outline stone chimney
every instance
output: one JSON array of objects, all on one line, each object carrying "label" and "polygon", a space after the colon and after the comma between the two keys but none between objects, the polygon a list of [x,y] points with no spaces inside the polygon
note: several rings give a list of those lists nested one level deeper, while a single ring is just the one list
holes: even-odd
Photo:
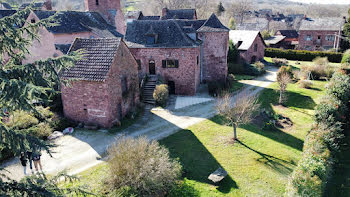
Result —
[{"label": "stone chimney", "polygon": [[167,14],[168,10],[168,8],[163,8],[162,11],[162,17],[163,17]]},{"label": "stone chimney", "polygon": [[44,6],[46,7],[46,10],[52,10],[52,4],[51,0],[47,0],[44,2]]}]

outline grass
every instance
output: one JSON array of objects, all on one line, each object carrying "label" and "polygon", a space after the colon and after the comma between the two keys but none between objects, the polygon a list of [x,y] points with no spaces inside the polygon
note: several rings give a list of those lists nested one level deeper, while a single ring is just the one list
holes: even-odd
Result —
[{"label": "grass", "polygon": [[[300,61],[288,60],[288,65],[290,65],[296,68],[299,68],[300,69],[302,65],[311,66],[315,64],[311,61]],[[334,63],[330,62],[329,65],[330,66],[335,67],[339,67],[342,65],[339,63]],[[265,57],[264,60],[270,63],[272,63],[272,58],[270,57]]]},{"label": "grass", "polygon": [[239,81],[240,80],[251,80],[256,78],[256,76],[247,75],[243,75],[235,74],[234,77],[235,75],[235,79]]},{"label": "grass", "polygon": [[[323,94],[324,87],[326,82],[318,81],[313,82],[313,89],[300,89],[297,84],[289,84],[288,91],[289,99],[286,103],[286,107],[280,107],[276,105],[278,95],[276,82],[263,91],[259,98],[263,108],[273,110],[278,113],[288,117],[294,122],[294,127],[282,130],[264,131],[252,124],[244,126],[238,129],[238,136],[241,143],[232,144],[230,140],[233,135],[232,128],[226,125],[224,120],[219,116],[213,118],[202,122],[168,137],[159,142],[169,149],[171,157],[179,159],[183,166],[184,170],[181,192],[177,191],[172,192],[170,196],[184,196],[183,189],[190,190],[191,196],[283,196],[288,178],[301,157],[304,138],[311,127],[313,121],[312,116],[314,112],[314,108]],[[79,174],[81,180],[74,185],[89,185],[93,192],[103,195],[103,187],[101,183],[105,180],[108,168],[105,163]],[[210,173],[214,172],[218,167],[223,167],[229,174],[220,184],[214,185],[207,179]]]}]

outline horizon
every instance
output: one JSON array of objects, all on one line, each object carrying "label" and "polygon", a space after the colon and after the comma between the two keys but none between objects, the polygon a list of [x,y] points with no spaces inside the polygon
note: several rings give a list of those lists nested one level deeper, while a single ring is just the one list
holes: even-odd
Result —
[{"label": "horizon", "polygon": [[334,0],[330,3],[329,0],[288,0],[290,1],[309,4],[339,4],[350,5],[350,0]]}]

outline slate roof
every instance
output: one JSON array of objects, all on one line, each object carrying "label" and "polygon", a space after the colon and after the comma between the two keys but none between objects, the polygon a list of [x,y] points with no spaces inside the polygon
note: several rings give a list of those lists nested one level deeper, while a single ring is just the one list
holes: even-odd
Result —
[{"label": "slate roof", "polygon": [[273,44],[271,45],[276,44],[282,41],[287,37],[285,36],[273,36],[265,40],[265,43],[268,44]]},{"label": "slate roof", "polygon": [[[115,30],[117,29],[113,26],[108,24],[99,13],[95,12],[90,12],[68,11],[62,11],[58,12],[57,19],[60,25],[46,28],[51,32],[56,34],[63,33],[71,33],[86,32],[90,32],[95,29],[107,31],[107,32],[116,37],[120,37],[124,36]],[[47,18],[55,14],[57,11],[35,11],[34,13],[41,19]]]},{"label": "slate roof", "polygon": [[141,15],[139,18],[139,20],[159,20],[162,18],[159,16],[147,16]]},{"label": "slate roof", "polygon": [[241,43],[239,47],[238,46],[238,50],[243,50],[243,51],[247,50],[251,47],[254,42],[254,41],[257,36],[260,36],[262,40],[263,40],[259,31],[253,31],[235,30],[231,30],[229,34],[230,39],[235,45],[239,43],[239,42]]},{"label": "slate roof", "polygon": [[[198,47],[199,43],[195,41],[188,37],[176,20],[135,20],[132,22],[127,24],[127,29],[126,33],[125,38],[127,45],[131,48],[147,48],[145,47],[154,48],[173,48]],[[147,44],[147,34],[156,34],[158,38],[156,44]]]},{"label": "slate roof", "polygon": [[[37,2],[33,4],[32,9],[37,10],[41,10],[45,3],[43,2]],[[23,3],[19,8],[19,9],[23,9],[29,6],[30,5],[32,4],[30,3]]]},{"label": "slate roof", "polygon": [[71,46],[71,44],[55,44],[55,46],[56,50],[60,50],[63,54],[67,54]]},{"label": "slate roof", "polygon": [[185,33],[193,33],[197,32],[197,30],[203,26],[206,21],[207,20],[176,20],[176,21]]},{"label": "slate roof", "polygon": [[302,20],[299,30],[330,30],[339,31],[339,29],[343,26],[344,22],[344,18],[343,20],[340,16],[339,18],[320,18],[316,19]]},{"label": "slate roof", "polygon": [[281,34],[282,35],[286,37],[287,38],[298,38],[298,34],[296,30],[279,30],[279,31]]},{"label": "slate roof", "polygon": [[0,3],[3,8],[8,9],[12,9],[12,6],[9,4],[5,2],[1,2],[3,3]]},{"label": "slate roof", "polygon": [[0,18],[1,18],[5,17],[10,16],[16,13],[16,11],[14,10],[0,10]]},{"label": "slate roof", "polygon": [[83,50],[85,55],[82,59],[76,62],[75,66],[69,69],[62,72],[61,77],[65,79],[69,79],[89,81],[97,81],[102,82],[106,80],[109,71],[115,58],[116,54],[121,42],[121,38],[114,38],[92,39],[85,39],[77,38],[74,42],[69,52],[79,50]]},{"label": "slate roof", "polygon": [[226,31],[226,32],[230,31],[229,28],[228,28],[222,24],[218,18],[217,18],[215,14],[212,14],[208,20],[196,31],[199,32],[221,32]]},{"label": "slate roof", "polygon": [[241,30],[258,31],[262,31],[266,29],[267,29],[268,24],[268,20],[264,18],[258,18],[254,20],[256,21],[247,22],[241,23],[243,24],[238,23],[237,26],[237,30]]},{"label": "slate roof", "polygon": [[166,13],[163,17],[162,15],[162,20],[173,19],[184,19],[191,20],[195,19],[196,11],[195,9],[182,9],[172,10],[168,9],[167,8]]}]

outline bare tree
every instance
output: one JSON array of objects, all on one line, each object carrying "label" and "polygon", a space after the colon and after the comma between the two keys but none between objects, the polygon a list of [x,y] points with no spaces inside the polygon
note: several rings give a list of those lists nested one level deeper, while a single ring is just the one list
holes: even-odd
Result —
[{"label": "bare tree", "polygon": [[231,13],[232,11],[233,16],[237,16],[239,17],[239,21],[237,21],[241,24],[243,23],[244,17],[247,13],[248,11],[252,9],[252,1],[250,0],[235,0],[232,4],[231,9]]},{"label": "bare tree", "polygon": [[234,140],[237,140],[237,127],[243,124],[247,124],[250,123],[253,117],[254,112],[256,112],[260,106],[261,105],[257,102],[257,98],[255,96],[246,94],[245,92],[239,92],[237,95],[233,96],[232,95],[228,93],[224,94],[221,98],[219,98],[216,106],[218,113],[223,116],[227,119],[229,120],[229,124],[233,127],[234,135]]},{"label": "bare tree", "polygon": [[277,80],[280,88],[279,92],[280,90],[279,104],[283,105],[283,104],[287,99],[286,90],[288,85],[291,81],[291,78],[289,73],[283,72],[278,75]]}]

